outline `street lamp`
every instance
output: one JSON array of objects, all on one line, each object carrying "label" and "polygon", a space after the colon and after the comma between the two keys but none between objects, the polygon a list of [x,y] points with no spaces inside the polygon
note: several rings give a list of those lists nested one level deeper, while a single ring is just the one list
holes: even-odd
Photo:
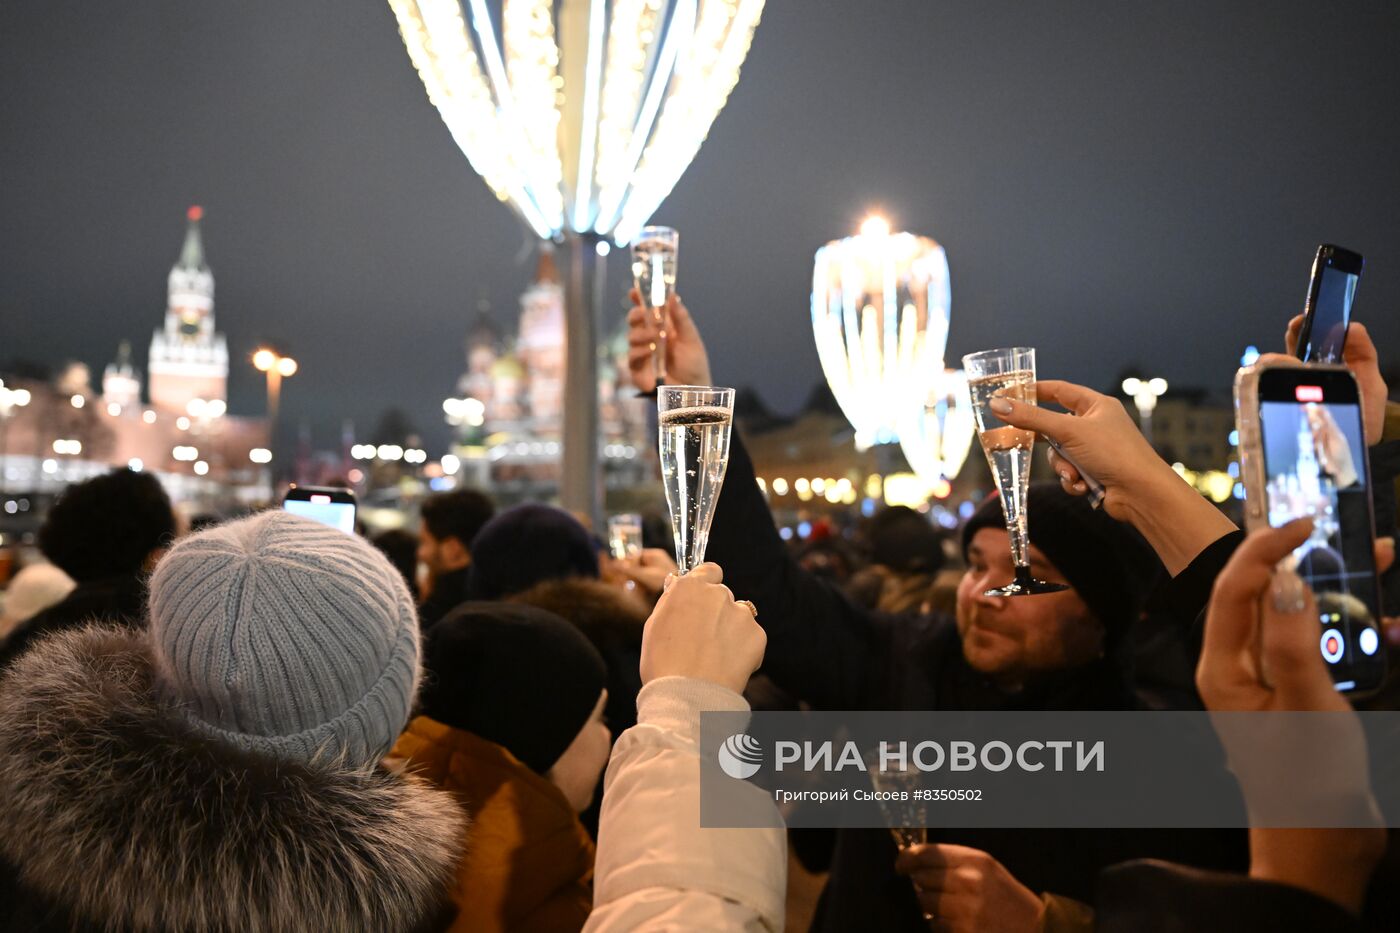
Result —
[{"label": "street lamp", "polygon": [[689,165],[737,81],[765,0],[517,0],[488,4],[487,0],[389,0],[410,58],[429,96],[470,165],[542,240],[568,239],[572,252],[566,300],[566,353],[562,504],[570,510],[598,515],[596,289],[607,238],[623,246],[638,234]]},{"label": "street lamp", "polygon": [[267,389],[268,442],[270,447],[275,449],[276,444],[275,439],[278,413],[280,406],[281,384],[283,379],[293,376],[298,370],[298,363],[290,356],[284,356],[269,348],[265,347],[257,350],[252,357],[253,366],[266,374]]},{"label": "street lamp", "polygon": [[281,384],[282,379],[292,377],[298,370],[298,364],[293,358],[281,355],[275,351],[268,348],[261,348],[253,354],[252,361],[255,368],[265,373],[267,378],[267,401],[269,422],[275,425],[280,404]]},{"label": "street lamp", "polygon": [[1125,394],[1132,398],[1138,411],[1141,431],[1150,446],[1153,442],[1151,424],[1151,418],[1159,397],[1167,391],[1168,383],[1162,378],[1140,379],[1136,377],[1130,377],[1123,380],[1121,388]]}]

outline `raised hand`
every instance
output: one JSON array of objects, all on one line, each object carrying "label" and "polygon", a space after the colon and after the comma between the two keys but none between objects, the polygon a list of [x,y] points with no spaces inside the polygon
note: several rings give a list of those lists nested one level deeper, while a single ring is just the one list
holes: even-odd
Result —
[{"label": "raised hand", "polygon": [[[668,381],[677,385],[710,385],[712,380],[708,358],[702,339],[689,313],[677,295],[672,295],[665,308],[665,335]],[[640,392],[649,393],[656,388],[652,354],[662,335],[650,306],[644,305],[637,290],[633,287],[628,294],[633,304],[628,313],[628,365],[632,383]]]},{"label": "raised hand", "polygon": [[740,694],[762,660],[767,638],[749,609],[736,602],[730,590],[722,584],[722,571],[716,563],[704,563],[680,577],[672,577],[644,629],[639,673],[644,684],[664,676],[681,676],[713,682]]}]

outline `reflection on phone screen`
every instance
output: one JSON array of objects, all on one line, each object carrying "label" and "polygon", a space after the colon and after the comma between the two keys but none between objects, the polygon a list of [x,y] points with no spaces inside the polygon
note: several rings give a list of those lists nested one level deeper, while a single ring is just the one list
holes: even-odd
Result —
[{"label": "reflection on phone screen", "polygon": [[1325,266],[1321,273],[1316,301],[1313,321],[1304,358],[1308,361],[1334,363],[1341,362],[1349,316],[1359,277],[1330,266]]},{"label": "reflection on phone screen", "polygon": [[1265,401],[1260,405],[1267,485],[1267,505],[1270,525],[1276,527],[1303,516],[1314,519],[1313,535],[1292,554],[1293,567],[1314,591],[1321,624],[1320,647],[1325,660],[1333,667],[1370,663],[1380,648],[1370,529],[1370,503],[1366,484],[1365,449],[1359,405],[1324,403],[1321,387],[1298,385],[1295,402]]},{"label": "reflection on phone screen", "polygon": [[287,512],[305,517],[339,529],[347,533],[355,533],[355,504],[348,502],[333,502],[326,496],[313,495],[310,500],[286,499],[282,505]]}]

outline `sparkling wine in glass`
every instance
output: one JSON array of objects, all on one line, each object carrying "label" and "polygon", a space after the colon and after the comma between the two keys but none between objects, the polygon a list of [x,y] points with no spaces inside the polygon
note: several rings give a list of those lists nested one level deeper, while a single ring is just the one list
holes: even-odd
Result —
[{"label": "sparkling wine in glass", "polygon": [[1035,433],[1002,422],[988,406],[993,398],[1003,398],[1036,405],[1035,349],[1022,347],[984,351],[963,357],[977,429],[999,493],[1010,537],[1015,577],[1010,584],[985,592],[989,596],[1017,596],[1062,591],[1066,586],[1036,579],[1029,572],[1027,502]]},{"label": "sparkling wine in glass", "polygon": [[608,522],[610,551],[616,560],[624,560],[637,557],[642,549],[642,516],[634,513],[624,513],[611,516]]},{"label": "sparkling wine in glass", "polygon": [[732,421],[734,389],[699,386],[660,386],[658,392],[659,447],[663,482],[671,519],[677,563],[682,575],[703,562],[711,522],[727,466]]},{"label": "sparkling wine in glass", "polygon": [[644,305],[649,307],[658,331],[658,341],[652,346],[654,374],[656,385],[663,385],[667,378],[666,359],[667,319],[664,308],[675,290],[678,253],[678,234],[675,229],[662,226],[643,227],[632,245],[632,268],[636,287]]},{"label": "sparkling wine in glass", "polygon": [[878,800],[879,804],[896,845],[901,851],[910,847],[927,843],[927,805],[915,793],[922,787],[922,774],[907,763],[901,767],[897,761],[891,761],[883,766],[878,751],[872,748],[864,754],[873,789],[880,794],[891,792],[905,792],[905,800]]}]

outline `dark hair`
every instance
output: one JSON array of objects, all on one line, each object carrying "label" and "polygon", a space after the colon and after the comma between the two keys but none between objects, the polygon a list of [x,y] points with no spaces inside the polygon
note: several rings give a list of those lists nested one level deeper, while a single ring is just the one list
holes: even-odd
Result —
[{"label": "dark hair", "polygon": [[51,509],[39,534],[39,547],[47,558],[79,583],[104,577],[138,573],[151,553],[170,542],[175,534],[175,518],[169,498],[158,480],[152,474],[121,469],[69,487]]},{"label": "dark hair", "polygon": [[942,536],[923,515],[905,506],[890,506],[878,511],[868,524],[867,532],[873,563],[883,565],[902,573],[936,574],[946,562],[942,547]]},{"label": "dark hair", "polygon": [[491,499],[476,490],[461,489],[431,496],[423,502],[420,511],[423,522],[432,536],[440,540],[456,537],[464,547],[469,547],[480,530],[495,514],[495,506]]},{"label": "dark hair", "polygon": [[418,596],[417,576],[417,540],[414,535],[402,529],[392,529],[379,533],[370,539],[372,544],[384,554],[405,579],[410,591],[416,600]]}]

